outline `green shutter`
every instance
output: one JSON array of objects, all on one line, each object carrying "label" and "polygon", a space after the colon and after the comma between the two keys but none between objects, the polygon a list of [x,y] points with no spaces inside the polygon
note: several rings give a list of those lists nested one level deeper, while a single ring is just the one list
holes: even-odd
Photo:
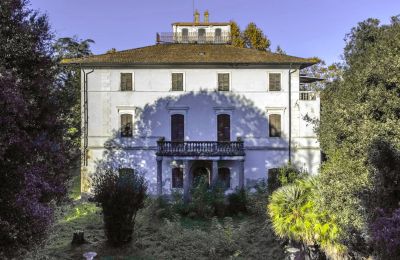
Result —
[{"label": "green shutter", "polygon": [[281,74],[279,73],[269,73],[269,90],[272,91],[280,91],[281,89]]},{"label": "green shutter", "polygon": [[132,91],[132,85],[133,87],[132,80],[132,73],[121,73],[121,91]]}]

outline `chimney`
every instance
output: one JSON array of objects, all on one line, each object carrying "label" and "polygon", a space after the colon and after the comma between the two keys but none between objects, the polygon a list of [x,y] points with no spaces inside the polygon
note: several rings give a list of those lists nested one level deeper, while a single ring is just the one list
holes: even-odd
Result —
[{"label": "chimney", "polygon": [[209,23],[209,13],[207,9],[204,13],[204,23]]},{"label": "chimney", "polygon": [[194,21],[195,23],[199,23],[200,21],[200,15],[198,11],[196,10],[194,14]]}]

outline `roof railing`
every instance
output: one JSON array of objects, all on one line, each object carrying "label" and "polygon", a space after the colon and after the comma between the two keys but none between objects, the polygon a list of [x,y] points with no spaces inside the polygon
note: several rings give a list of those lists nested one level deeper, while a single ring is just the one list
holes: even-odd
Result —
[{"label": "roof railing", "polygon": [[225,32],[221,32],[221,34],[209,33],[210,32],[205,33],[193,32],[187,33],[175,32],[161,32],[156,34],[156,43],[182,43],[213,44],[229,44],[231,41],[231,37],[230,33]]}]

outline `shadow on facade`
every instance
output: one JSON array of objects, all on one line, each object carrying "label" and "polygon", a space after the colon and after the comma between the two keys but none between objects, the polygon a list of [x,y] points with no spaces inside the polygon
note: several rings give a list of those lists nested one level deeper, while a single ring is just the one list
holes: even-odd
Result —
[{"label": "shadow on facade", "polygon": [[[179,94],[173,92],[165,93],[166,97],[160,96],[155,102],[147,104],[143,107],[135,107],[132,137],[121,137],[121,129],[114,128],[111,136],[105,143],[98,156],[93,156],[93,170],[100,168],[118,169],[123,168],[132,168],[145,175],[151,193],[155,193],[157,189],[157,163],[156,159],[157,145],[157,140],[164,137],[166,141],[171,140],[171,116],[175,114],[184,114],[184,141],[217,141],[217,115],[222,114],[230,115],[230,140],[235,141],[240,137],[244,142],[245,151],[244,162],[244,185],[251,186],[258,180],[267,178],[267,169],[281,166],[287,162],[288,156],[286,137],[283,133],[282,138],[269,138],[269,128],[267,110],[268,104],[257,104],[243,96],[228,92],[219,92],[201,91],[199,92],[187,92]],[[181,167],[182,163],[179,157],[163,157],[162,184],[163,192],[169,193],[172,184],[171,177],[171,167]],[[219,160],[218,167],[226,167],[230,169],[232,189],[238,185],[239,168],[236,161]],[[282,124],[286,123],[282,117]],[[210,159],[204,156],[203,160]],[[119,126],[122,121],[118,121]]]}]

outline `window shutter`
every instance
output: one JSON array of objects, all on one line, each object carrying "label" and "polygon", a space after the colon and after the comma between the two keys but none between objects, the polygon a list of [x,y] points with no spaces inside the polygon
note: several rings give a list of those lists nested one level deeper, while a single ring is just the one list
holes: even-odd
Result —
[{"label": "window shutter", "polygon": [[184,140],[184,115],[179,114],[175,114],[171,116],[171,141],[176,141],[183,142]]},{"label": "window shutter", "polygon": [[183,73],[172,73],[172,91],[183,91]]},{"label": "window shutter", "polygon": [[269,136],[272,137],[280,137],[281,135],[281,115],[277,114],[271,114],[269,117]]},{"label": "window shutter", "polygon": [[218,141],[230,141],[230,115],[226,114],[221,114],[217,116],[217,127],[218,127],[217,131],[217,135]]},{"label": "window shutter", "polygon": [[132,73],[121,73],[121,91],[132,91]]},{"label": "window shutter", "polygon": [[218,76],[218,90],[221,91],[229,91],[229,73],[219,73]]},{"label": "window shutter", "polygon": [[281,74],[279,73],[269,73],[269,90],[272,91],[281,91]]}]

